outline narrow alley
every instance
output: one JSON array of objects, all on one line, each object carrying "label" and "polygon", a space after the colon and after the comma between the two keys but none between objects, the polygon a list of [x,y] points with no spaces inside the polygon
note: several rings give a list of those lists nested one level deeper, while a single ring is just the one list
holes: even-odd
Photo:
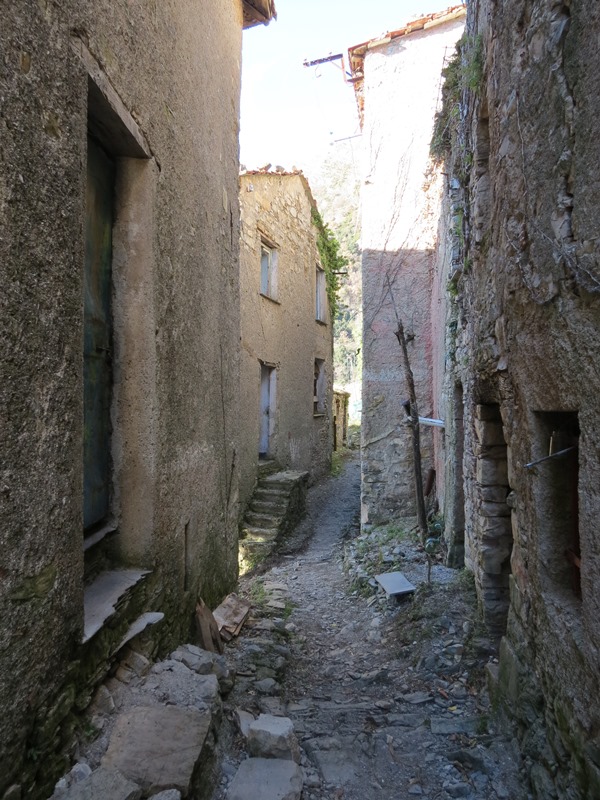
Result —
[{"label": "narrow alley", "polygon": [[600,800],[600,182],[598,175],[600,128],[600,2],[525,0],[151,0],[7,0],[0,35],[0,800],[531,800]]},{"label": "narrow alley", "polygon": [[[243,772],[243,781],[234,778],[241,760],[248,755],[247,741],[238,732],[261,714],[291,718],[300,749],[305,800],[332,798],[397,800],[410,797],[518,800],[527,796],[520,784],[516,743],[499,734],[490,718],[490,701],[486,688],[485,665],[495,654],[493,643],[485,637],[478,619],[474,591],[463,571],[450,570],[440,564],[433,566],[431,587],[426,584],[425,555],[412,534],[388,527],[360,535],[357,522],[359,509],[359,465],[356,454],[346,462],[341,476],[327,478],[309,492],[307,516],[267,569],[241,580],[242,592],[254,602],[251,622],[226,653],[232,656],[238,676],[235,687],[226,700],[221,781],[212,799],[259,797],[274,771]],[[350,553],[360,562],[376,554],[384,572],[399,568],[418,587],[414,598],[402,601],[354,588]]]}]

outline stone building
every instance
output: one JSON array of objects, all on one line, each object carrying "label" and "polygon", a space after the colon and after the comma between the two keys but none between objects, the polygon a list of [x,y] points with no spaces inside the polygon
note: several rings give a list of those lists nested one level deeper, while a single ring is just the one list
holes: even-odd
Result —
[{"label": "stone building", "polygon": [[237,464],[239,308],[238,269],[238,117],[242,26],[268,21],[274,12],[271,0],[144,3],[121,0],[42,2],[15,0],[4,10],[1,32],[0,183],[2,296],[0,382],[2,417],[1,508],[0,797],[44,797],[65,765],[64,749],[93,692],[134,623],[155,623],[145,645],[150,655],[187,635],[197,594],[211,604],[234,584],[237,573]]},{"label": "stone building", "polygon": [[598,520],[600,516],[600,370],[600,284],[598,148],[600,137],[600,97],[598,93],[600,9],[596,4],[477,0],[469,5],[467,36],[456,64],[458,77],[453,107],[464,121],[455,131],[449,188],[454,214],[454,250],[463,249],[450,275],[453,304],[448,342],[448,417],[453,423],[446,445],[455,455],[455,479],[464,485],[465,560],[473,571],[487,624],[502,637],[498,670],[491,669],[501,702],[516,722],[535,797],[545,799],[591,800],[600,796],[600,620]]},{"label": "stone building", "polygon": [[334,432],[334,450],[340,450],[348,446],[349,401],[351,396],[349,392],[339,389],[334,389],[333,402],[334,418],[333,416]]},{"label": "stone building", "polygon": [[[432,314],[434,291],[433,276],[442,186],[441,173],[430,165],[429,148],[434,115],[439,95],[441,70],[463,30],[465,10],[462,5],[418,19],[383,37],[349,48],[349,64],[362,122],[364,149],[364,182],[362,190],[363,357],[362,460],[362,524],[382,523],[398,516],[415,514],[411,434],[401,404],[408,394],[396,338],[397,316],[403,321],[409,341],[409,352],[421,417],[439,416],[443,375],[435,367],[437,355]],[[423,463],[428,470],[434,467],[432,429],[422,428]],[[443,295],[435,297],[437,319],[443,319]]]},{"label": "stone building", "polygon": [[328,472],[333,442],[332,394],[333,388],[333,329],[327,290],[327,277],[318,250],[318,227],[314,219],[315,202],[303,173],[256,171],[242,174],[240,180],[241,230],[240,261],[241,325],[241,392],[244,408],[237,425],[240,446],[240,507],[242,512],[255,486],[259,459],[273,459],[281,468],[309,472],[312,480]]}]

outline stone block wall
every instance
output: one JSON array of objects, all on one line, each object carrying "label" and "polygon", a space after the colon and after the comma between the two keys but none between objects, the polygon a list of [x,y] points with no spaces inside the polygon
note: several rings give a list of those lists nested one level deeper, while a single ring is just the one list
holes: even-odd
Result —
[{"label": "stone block wall", "polygon": [[478,0],[469,4],[463,64],[472,86],[460,96],[464,125],[458,130],[451,171],[463,197],[464,266],[455,284],[456,321],[454,379],[464,388],[464,463],[466,561],[474,571],[484,612],[496,633],[504,632],[500,651],[497,701],[515,722],[535,797],[547,800],[587,800],[600,796],[600,705],[597,688],[600,665],[600,603],[596,589],[600,576],[596,530],[600,509],[599,425],[600,261],[593,218],[600,208],[600,190],[590,143],[600,138],[600,102],[591,77],[600,69],[597,39],[600,32],[600,9],[594,4]]}]

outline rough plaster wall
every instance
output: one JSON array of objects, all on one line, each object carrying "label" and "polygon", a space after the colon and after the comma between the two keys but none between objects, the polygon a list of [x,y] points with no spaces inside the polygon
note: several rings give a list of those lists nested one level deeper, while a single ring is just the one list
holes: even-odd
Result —
[{"label": "rough plaster wall", "polygon": [[[46,722],[50,737],[73,701],[73,687],[67,688],[53,707],[59,688],[68,679],[69,659],[77,655],[82,627],[82,321],[83,205],[86,154],[87,74],[69,44],[72,30],[85,42],[146,137],[159,168],[154,213],[153,292],[156,344],[156,484],[154,527],[142,560],[162,575],[161,601],[172,621],[172,636],[185,627],[195,594],[183,595],[185,560],[183,531],[190,520],[187,565],[189,586],[213,601],[233,584],[237,570],[236,469],[233,452],[238,414],[238,148],[239,66],[241,42],[241,8],[238,2],[175,0],[166,3],[124,2],[30,2],[14,0],[1,25],[2,75],[0,202],[2,209],[2,395],[2,618],[0,669],[0,795],[11,779],[32,775],[19,769],[26,751],[32,757],[31,725]],[[36,745],[44,752],[43,736]]]},{"label": "rough plaster wall", "polygon": [[[303,178],[297,175],[248,175],[241,176],[241,202],[242,220],[240,254],[240,280],[242,329],[241,376],[242,413],[239,426],[241,449],[240,472],[240,509],[242,512],[254,486],[258,459],[260,375],[260,360],[277,367],[275,427],[272,442],[272,454],[281,466],[310,471],[312,479],[324,474],[329,467],[332,447],[332,391],[333,333],[328,311],[326,326],[315,321],[315,272],[318,259],[315,228],[311,220],[311,204]],[[261,234],[278,249],[277,303],[260,294],[260,256]],[[324,416],[313,416],[313,375],[315,358],[324,359],[326,374],[326,406]]]},{"label": "rough plaster wall", "polygon": [[[394,303],[408,333],[415,335],[408,347],[421,416],[433,415],[432,379],[431,274],[433,270],[440,197],[440,183],[429,163],[429,150],[434,114],[439,94],[440,75],[447,49],[449,55],[463,28],[462,22],[452,22],[425,32],[414,33],[366,53],[364,86],[365,104],[364,132],[366,159],[364,170],[362,237],[364,325],[363,351],[362,472],[362,523],[378,523],[398,515],[414,513],[413,472],[409,429],[400,421],[404,414],[399,403],[408,396],[400,365],[400,352],[394,333],[396,326]],[[432,466],[432,431],[422,430],[423,469]]]},{"label": "rough plaster wall", "polygon": [[[482,0],[469,7],[469,32],[481,35],[486,66],[480,99],[472,98],[470,135],[477,167],[470,175],[468,206],[473,226],[469,254],[473,268],[460,287],[461,312],[464,322],[457,349],[466,396],[468,454],[475,452],[474,411],[477,402],[499,402],[508,450],[508,480],[514,493],[511,604],[500,660],[500,688],[508,709],[517,719],[537,798],[590,798],[600,796],[600,706],[597,689],[600,666],[600,599],[596,589],[600,575],[600,551],[596,525],[600,514],[600,483],[598,417],[600,333],[599,264],[597,226],[600,192],[597,167],[600,130],[600,102],[595,82],[599,69],[600,9],[594,4],[513,1],[501,5]],[[523,465],[549,452],[535,412],[577,411],[580,426],[578,495],[582,595],[580,600],[552,567],[566,544],[553,538],[555,519],[549,505],[546,466],[528,471]],[[468,536],[472,549],[474,540],[474,463],[465,456]],[[485,138],[481,120],[489,115],[489,164],[481,169],[477,143]]]},{"label": "rough plaster wall", "polygon": [[[440,512],[444,513],[446,508],[446,466],[447,458],[446,439],[453,424],[448,420],[449,400],[448,395],[453,393],[453,387],[448,385],[446,378],[447,372],[446,330],[451,321],[451,312],[449,307],[447,290],[452,256],[451,242],[444,223],[448,210],[448,199],[443,193],[446,183],[444,176],[438,173],[437,178],[441,199],[441,214],[437,226],[437,238],[433,270],[430,303],[430,314],[432,330],[432,417],[445,421],[445,429],[436,428],[432,429],[433,443],[433,463],[436,473],[435,490]],[[449,492],[454,491],[450,485]]]}]

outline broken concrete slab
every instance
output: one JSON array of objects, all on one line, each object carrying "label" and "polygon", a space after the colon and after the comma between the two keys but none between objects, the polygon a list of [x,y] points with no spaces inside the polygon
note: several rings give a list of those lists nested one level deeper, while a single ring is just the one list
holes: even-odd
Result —
[{"label": "broken concrete slab", "polygon": [[[146,793],[176,788],[186,797],[191,788],[194,772],[201,759],[202,751],[211,723],[211,713],[172,706],[136,707],[118,716],[107,751],[102,761],[102,766],[118,771],[128,779],[139,784]],[[104,797],[114,797],[108,792]]]},{"label": "broken concrete slab", "polygon": [[416,588],[404,575],[402,572],[393,572],[376,575],[375,579],[389,596],[400,596],[414,593]]},{"label": "broken concrete slab", "polygon": [[108,800],[140,800],[142,796],[142,790],[140,786],[127,778],[118,771],[102,766],[82,780],[74,783],[67,789],[59,794],[54,793],[53,798],[59,798],[63,800]]},{"label": "broken concrete slab", "polygon": [[288,760],[256,758],[249,758],[241,763],[228,791],[227,800],[285,800],[300,800],[303,786],[302,769],[292,761]]},{"label": "broken concrete slab", "polygon": [[290,718],[261,713],[258,718],[250,723],[247,738],[248,751],[251,756],[280,759],[289,759],[300,763],[300,751],[294,732],[294,726]]}]

